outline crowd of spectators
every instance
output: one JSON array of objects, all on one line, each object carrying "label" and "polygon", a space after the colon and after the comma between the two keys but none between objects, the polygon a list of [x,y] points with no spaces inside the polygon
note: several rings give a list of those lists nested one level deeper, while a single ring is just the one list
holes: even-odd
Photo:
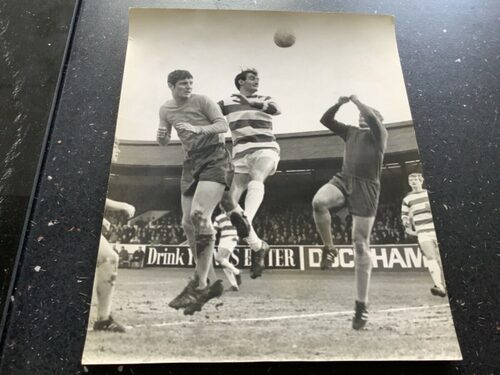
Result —
[{"label": "crowd of spectators", "polygon": [[153,217],[147,221],[137,221],[132,224],[127,224],[127,218],[125,213],[118,211],[106,212],[106,216],[111,224],[111,228],[107,234],[110,243],[147,244],[179,244],[185,241],[185,236],[181,224],[181,213],[174,211],[170,211],[165,215],[160,218]]},{"label": "crowd of spectators", "polygon": [[145,251],[143,246],[138,246],[132,253],[128,250],[122,245],[120,250],[118,250],[117,245],[113,245],[113,249],[119,257],[119,261],[118,266],[120,268],[144,268]]},{"label": "crowd of spectators", "polygon": [[[254,221],[254,226],[257,233],[270,244],[309,245],[321,245],[321,240],[315,226],[311,205],[305,204],[290,206],[285,208],[275,207],[263,207]],[[405,232],[399,216],[399,209],[391,206],[381,206],[376,217],[371,236],[371,244],[394,244],[415,242],[414,238],[409,237]],[[334,244],[351,244],[352,218],[349,214],[342,217],[332,213],[332,231]]]},{"label": "crowd of spectators", "polygon": [[[311,204],[293,204],[295,205],[262,206],[254,220],[254,227],[259,236],[272,245],[318,245],[322,243],[315,226],[312,211]],[[147,221],[137,221],[129,225],[126,217],[122,212],[106,212],[106,216],[111,223],[111,228],[106,235],[111,243],[134,244],[180,244],[187,241],[181,225],[181,213],[177,211],[170,211],[160,218],[152,218]],[[389,244],[414,243],[416,239],[407,235],[404,230],[399,215],[399,207],[384,205],[380,205],[374,224],[371,237],[371,244]],[[332,231],[335,244],[351,244],[352,217],[348,215],[343,217],[332,214]]]}]

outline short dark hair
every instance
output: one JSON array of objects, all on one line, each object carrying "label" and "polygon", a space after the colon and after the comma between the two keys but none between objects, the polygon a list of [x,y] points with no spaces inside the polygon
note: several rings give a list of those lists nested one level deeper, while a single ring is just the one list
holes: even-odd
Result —
[{"label": "short dark hair", "polygon": [[169,74],[167,80],[169,85],[170,84],[174,87],[178,81],[185,79],[193,79],[192,75],[189,71],[185,70],[175,70],[170,73]]},{"label": "short dark hair", "polygon": [[251,73],[257,76],[258,76],[258,72],[256,69],[252,68],[241,71],[236,77],[235,76],[234,82],[237,89],[239,90],[241,85],[239,84],[239,80],[246,80],[249,73]]},{"label": "short dark hair", "polygon": [[414,173],[411,173],[407,176],[410,177],[417,177],[421,179],[423,179],[423,175],[422,174],[417,172],[412,172]]}]

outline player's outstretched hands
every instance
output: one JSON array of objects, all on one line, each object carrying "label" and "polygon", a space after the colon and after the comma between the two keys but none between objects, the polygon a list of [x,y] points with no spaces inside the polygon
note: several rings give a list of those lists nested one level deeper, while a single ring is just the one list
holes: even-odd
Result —
[{"label": "player's outstretched hands", "polygon": [[167,145],[169,140],[168,137],[167,133],[167,129],[163,127],[159,127],[157,131],[157,140],[159,144],[163,146]]},{"label": "player's outstretched hands", "polygon": [[200,131],[200,129],[199,128],[194,126],[189,123],[183,122],[179,122],[181,123],[177,123],[175,127],[177,131],[184,131],[189,132],[194,134],[198,134]]},{"label": "player's outstretched hands", "polygon": [[348,98],[354,103],[359,103],[359,100],[357,96],[356,95],[352,95]]},{"label": "player's outstretched hands", "polygon": [[253,98],[248,98],[241,94],[232,94],[231,97],[234,97],[234,101],[235,101],[240,104],[243,104],[252,106],[252,107],[257,105],[258,101],[257,99]]},{"label": "player's outstretched hands", "polygon": [[167,129],[165,128],[159,128],[157,131],[157,137],[160,138],[165,138],[167,133]]},{"label": "player's outstretched hands", "polygon": [[350,98],[346,96],[340,96],[338,100],[338,104],[342,105],[348,103],[350,100]]}]

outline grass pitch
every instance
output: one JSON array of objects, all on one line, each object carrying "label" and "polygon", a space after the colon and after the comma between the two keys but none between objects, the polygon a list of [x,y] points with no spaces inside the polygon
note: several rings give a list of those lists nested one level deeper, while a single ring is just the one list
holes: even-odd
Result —
[{"label": "grass pitch", "polygon": [[[201,311],[190,317],[167,306],[168,302],[183,289],[192,273],[191,269],[155,268],[138,270],[120,269],[114,301],[114,318],[128,327],[128,332],[124,334],[91,331],[95,316],[95,305],[91,310],[87,339],[83,356],[83,364],[177,362],[265,361],[389,360],[456,359],[461,358],[447,299],[430,295],[431,280],[427,272],[388,273],[372,272],[370,319],[364,331],[355,331],[350,327],[354,304],[354,276],[353,272],[321,271],[302,272],[298,271],[266,270],[261,279],[253,280],[245,272],[240,292],[227,292],[220,298],[208,302]],[[217,270],[219,276],[228,284],[221,271]]]}]

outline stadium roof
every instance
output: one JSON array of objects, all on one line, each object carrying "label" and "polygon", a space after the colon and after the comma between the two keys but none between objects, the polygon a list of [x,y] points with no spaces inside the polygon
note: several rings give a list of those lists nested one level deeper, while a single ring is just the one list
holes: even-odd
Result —
[{"label": "stadium roof", "polygon": [[[329,130],[322,131],[282,134],[276,136],[281,148],[281,165],[300,167],[306,167],[312,163],[316,166],[318,162],[338,159],[337,163],[342,160],[344,148],[344,143],[340,137],[333,135]],[[120,141],[120,152],[117,163],[112,168],[123,173],[130,173],[130,169],[158,168],[178,171],[182,165],[184,154],[179,141],[173,141],[166,147],[161,147],[153,141]],[[391,162],[395,162],[401,159],[418,158],[418,152],[413,125],[411,121],[386,124],[389,133],[388,144],[385,160]],[[228,147],[231,148],[231,143],[228,139]]]}]

